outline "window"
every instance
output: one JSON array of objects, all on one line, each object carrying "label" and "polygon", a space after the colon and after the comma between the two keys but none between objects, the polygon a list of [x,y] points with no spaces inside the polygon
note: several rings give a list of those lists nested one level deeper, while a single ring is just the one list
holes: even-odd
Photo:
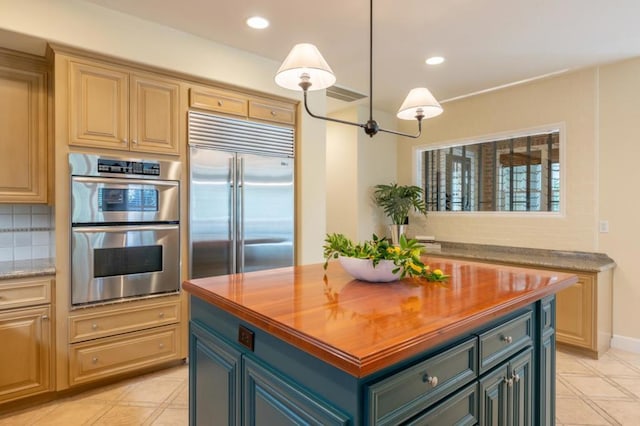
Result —
[{"label": "window", "polygon": [[477,143],[473,142],[442,148],[421,150],[419,169],[427,207],[431,211],[511,211],[560,212],[560,130],[554,130],[491,140]]}]

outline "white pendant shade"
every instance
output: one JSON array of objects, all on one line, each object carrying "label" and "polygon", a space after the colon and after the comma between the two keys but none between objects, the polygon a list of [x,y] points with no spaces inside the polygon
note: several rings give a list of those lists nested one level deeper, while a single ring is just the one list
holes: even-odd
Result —
[{"label": "white pendant shade", "polygon": [[404,120],[414,120],[419,113],[423,115],[424,119],[434,117],[442,113],[443,109],[435,98],[427,88],[414,88],[409,93],[405,99],[397,114],[397,117]]},{"label": "white pendant shade", "polygon": [[319,51],[314,45],[307,43],[302,43],[294,46],[280,67],[275,77],[275,82],[281,87],[293,90],[303,90],[299,85],[303,77],[307,77],[311,85],[308,89],[310,91],[324,89],[331,86],[335,83],[336,79],[331,69]]}]

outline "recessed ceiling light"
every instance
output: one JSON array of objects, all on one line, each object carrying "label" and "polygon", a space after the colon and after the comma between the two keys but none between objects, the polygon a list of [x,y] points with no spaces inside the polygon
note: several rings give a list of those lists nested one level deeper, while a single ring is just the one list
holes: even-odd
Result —
[{"label": "recessed ceiling light", "polygon": [[431,65],[438,65],[443,63],[445,59],[443,57],[439,56],[434,56],[427,59],[425,60],[426,64]]},{"label": "recessed ceiling light", "polygon": [[263,29],[268,27],[270,22],[266,19],[262,17],[258,16],[255,16],[253,17],[248,18],[246,22],[249,27],[256,29]]}]

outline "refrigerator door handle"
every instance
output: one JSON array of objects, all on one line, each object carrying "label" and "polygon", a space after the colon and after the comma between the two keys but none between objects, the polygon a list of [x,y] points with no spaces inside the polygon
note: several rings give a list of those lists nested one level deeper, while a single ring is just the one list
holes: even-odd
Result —
[{"label": "refrigerator door handle", "polygon": [[237,258],[236,259],[237,244],[235,236],[236,234],[236,223],[235,219],[237,198],[236,192],[237,176],[236,161],[235,157],[229,158],[229,197],[230,207],[229,240],[231,243],[229,259],[229,270],[232,274],[236,270]]},{"label": "refrigerator door handle", "polygon": [[240,157],[238,159],[239,164],[238,183],[237,219],[237,258],[238,272],[244,272],[244,248],[245,244],[244,237],[244,164],[244,158]]}]

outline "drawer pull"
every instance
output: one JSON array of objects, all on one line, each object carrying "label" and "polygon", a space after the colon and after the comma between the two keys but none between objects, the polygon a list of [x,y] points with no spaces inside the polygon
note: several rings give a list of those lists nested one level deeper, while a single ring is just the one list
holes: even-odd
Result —
[{"label": "drawer pull", "polygon": [[44,321],[45,321],[49,320],[49,316],[45,314],[46,315],[42,315],[41,319]]},{"label": "drawer pull", "polygon": [[270,111],[271,116],[275,117],[277,114],[275,111]]},{"label": "drawer pull", "polygon": [[164,344],[162,343],[159,344],[159,349],[164,349]]},{"label": "drawer pull", "polygon": [[512,343],[513,339],[512,336],[502,336],[502,340],[507,344],[508,344]]},{"label": "drawer pull", "polygon": [[218,100],[217,104],[219,105],[217,106],[221,106],[219,107],[223,106],[223,102],[222,100]]},{"label": "drawer pull", "polygon": [[121,141],[122,145],[127,145],[128,143],[127,139],[124,139]]},{"label": "drawer pull", "polygon": [[503,378],[505,384],[506,382],[507,386],[511,387],[513,384],[513,380],[514,379],[505,377]]},{"label": "drawer pull", "polygon": [[93,329],[91,330],[96,330],[98,329],[98,325],[95,323],[93,323],[91,327]]},{"label": "drawer pull", "polygon": [[98,360],[98,359],[97,357],[93,357],[92,359],[92,363],[95,364],[97,364]]},{"label": "drawer pull", "polygon": [[159,314],[159,318],[162,319],[166,316],[165,315],[164,312],[160,312]]},{"label": "drawer pull", "polygon": [[517,383],[520,381],[520,376],[516,373],[514,372],[512,375],[513,380],[516,384]]},{"label": "drawer pull", "polygon": [[437,386],[438,382],[438,377],[436,376],[429,376],[426,372],[423,376],[422,381],[425,383],[429,384],[433,387]]},{"label": "drawer pull", "polygon": [[138,143],[137,139],[133,139],[132,142],[134,145],[137,145]]}]

